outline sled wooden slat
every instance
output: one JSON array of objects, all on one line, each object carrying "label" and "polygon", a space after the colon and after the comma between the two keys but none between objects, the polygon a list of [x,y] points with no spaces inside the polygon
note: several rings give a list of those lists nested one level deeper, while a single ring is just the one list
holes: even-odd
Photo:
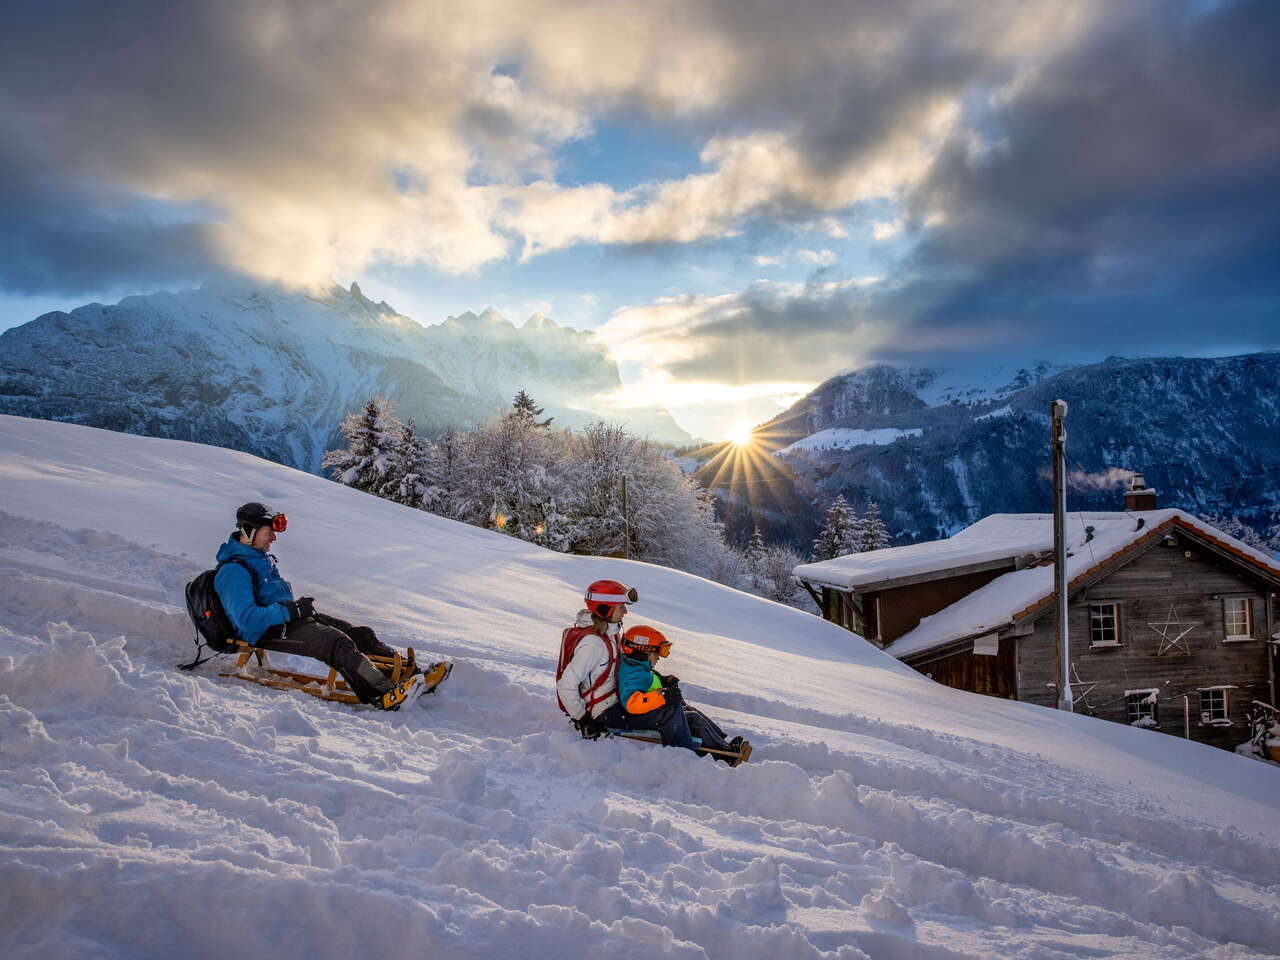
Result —
[{"label": "sled wooden slat", "polygon": [[265,677],[257,677],[228,673],[221,676],[238,679],[275,689],[294,690],[305,693],[320,699],[354,705],[360,702],[353,693],[334,689],[318,688],[313,685]]},{"label": "sled wooden slat", "polygon": [[[220,676],[238,679],[276,689],[296,690],[321,699],[355,705],[360,702],[347,683],[339,677],[335,668],[329,668],[325,677],[272,667],[266,655],[268,651],[240,642],[237,645],[238,657],[233,671],[223,672]],[[364,655],[396,684],[410,675],[416,663],[415,652],[410,648],[405,658],[397,652],[391,657]],[[250,669],[250,660],[256,660],[256,664]]]}]

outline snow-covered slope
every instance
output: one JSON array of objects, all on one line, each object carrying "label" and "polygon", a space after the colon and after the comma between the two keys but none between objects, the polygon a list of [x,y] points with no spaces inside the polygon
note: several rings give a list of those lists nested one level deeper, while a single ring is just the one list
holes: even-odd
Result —
[{"label": "snow-covered slope", "polygon": [[[1280,769],[1166,736],[938,687],[830,623],[678,572],[625,561],[565,556],[398,506],[243,453],[47,422],[0,416],[0,956],[11,957],[622,957],[810,958],[899,957],[1254,957],[1272,955],[1279,941]],[[190,650],[180,585],[209,562],[237,503],[259,497],[291,514],[276,552],[287,577],[322,608],[372,623],[389,641],[458,660],[453,678],[421,707],[388,716],[216,678],[209,664],[193,677],[172,668]],[[752,762],[736,771],[677,750],[577,739],[555,708],[550,681],[559,629],[576,610],[585,582],[616,575],[641,591],[632,619],[657,624],[676,642],[671,664],[693,699],[757,745]]]},{"label": "snow-covered slope", "polygon": [[[187,291],[130,297],[115,305],[92,304],[67,313],[51,313],[0,334],[0,411],[230,447],[317,472],[325,449],[337,445],[339,420],[374,394],[391,395],[402,418],[415,418],[421,431],[430,433],[487,419],[508,405],[517,389],[526,389],[566,426],[584,422],[619,385],[616,363],[594,336],[536,316],[519,329],[491,308],[478,316],[468,313],[428,327],[364,296],[357,284],[318,295],[225,282]],[[655,408],[625,412],[635,431],[676,443],[690,439],[664,410]]]}]

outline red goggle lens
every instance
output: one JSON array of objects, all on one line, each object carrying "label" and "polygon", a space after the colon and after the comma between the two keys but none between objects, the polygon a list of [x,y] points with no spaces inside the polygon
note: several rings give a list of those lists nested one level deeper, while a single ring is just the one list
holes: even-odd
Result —
[{"label": "red goggle lens", "polygon": [[272,529],[277,533],[287,531],[288,521],[286,514],[278,514],[272,518],[270,525]]}]

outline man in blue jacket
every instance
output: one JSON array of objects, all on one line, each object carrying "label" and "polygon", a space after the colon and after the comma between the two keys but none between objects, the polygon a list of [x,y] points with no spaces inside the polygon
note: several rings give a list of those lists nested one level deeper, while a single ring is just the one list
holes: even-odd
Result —
[{"label": "man in blue jacket", "polygon": [[236,515],[237,528],[218,550],[214,587],[226,613],[240,638],[253,647],[318,659],[337,670],[361,702],[392,711],[424,690],[423,678],[419,672],[394,685],[361,651],[391,658],[396,651],[380,641],[369,627],[358,627],[315,611],[312,597],[294,598],[290,584],[279,575],[276,558],[267,551],[287,526],[287,518],[258,502],[247,503],[240,507]]}]

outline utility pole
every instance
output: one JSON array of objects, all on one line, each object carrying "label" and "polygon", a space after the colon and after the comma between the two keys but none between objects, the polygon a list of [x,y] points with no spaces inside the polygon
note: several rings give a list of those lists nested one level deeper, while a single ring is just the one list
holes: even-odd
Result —
[{"label": "utility pole", "polygon": [[621,505],[623,517],[624,529],[624,558],[630,559],[631,553],[631,538],[629,520],[627,492],[627,478],[624,474],[621,479]]},{"label": "utility pole", "polygon": [[1052,430],[1054,570],[1056,615],[1057,660],[1059,680],[1058,709],[1073,712],[1074,705],[1069,673],[1070,669],[1068,627],[1068,608],[1065,529],[1066,496],[1065,459],[1066,432],[1064,422],[1068,412],[1068,404],[1059,398],[1051,403]]}]

